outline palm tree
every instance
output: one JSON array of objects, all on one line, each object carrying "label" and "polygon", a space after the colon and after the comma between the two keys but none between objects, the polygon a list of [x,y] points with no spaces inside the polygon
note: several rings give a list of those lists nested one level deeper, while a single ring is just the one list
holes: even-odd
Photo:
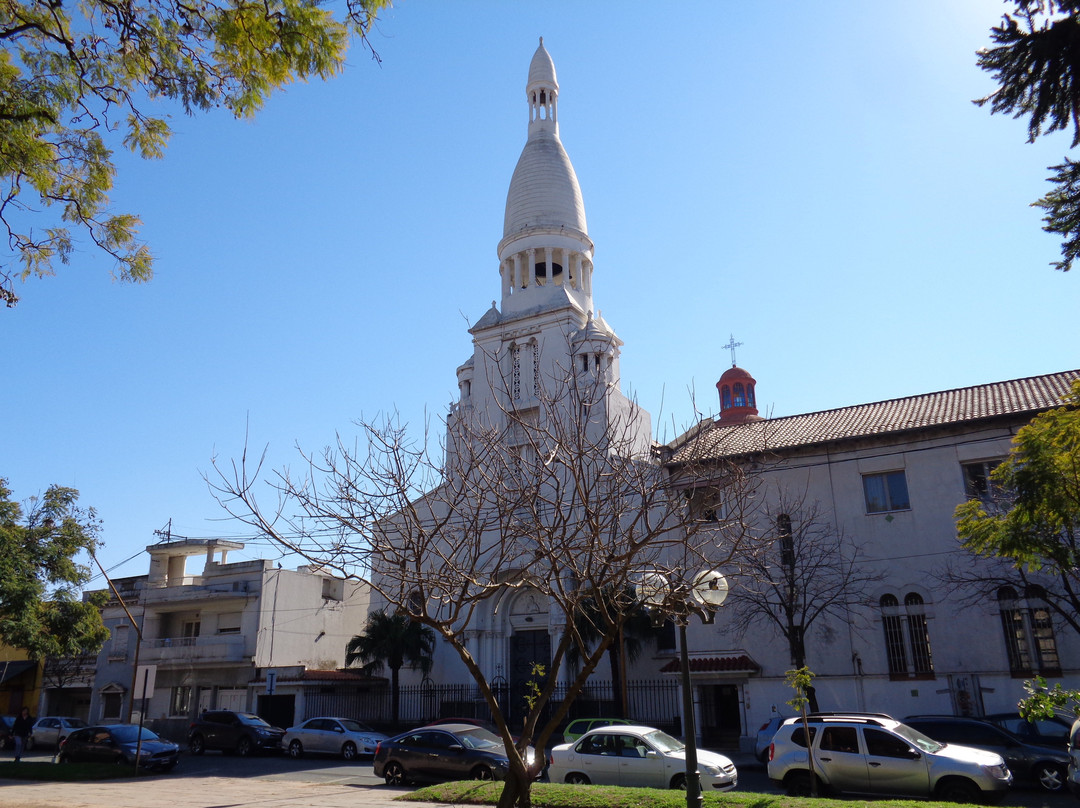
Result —
[{"label": "palm tree", "polygon": [[[654,625],[651,618],[639,604],[634,602],[633,593],[628,590],[615,597],[611,590],[599,593],[603,603],[592,597],[584,601],[575,616],[575,627],[587,645],[594,646],[612,629],[603,627],[607,621],[602,616],[605,612],[620,621],[607,652],[611,673],[613,701],[619,717],[628,718],[626,664],[636,660],[648,642],[661,634],[662,629]],[[577,648],[571,647],[570,657],[575,660],[578,656]]]},{"label": "palm tree", "polygon": [[361,670],[368,675],[380,671],[385,664],[391,672],[392,717],[394,726],[398,726],[400,697],[399,686],[399,670],[406,663],[410,668],[419,669],[426,675],[431,669],[436,636],[433,630],[418,623],[403,615],[388,615],[381,609],[370,614],[362,633],[353,637],[346,646],[346,667],[358,661],[362,663]]}]

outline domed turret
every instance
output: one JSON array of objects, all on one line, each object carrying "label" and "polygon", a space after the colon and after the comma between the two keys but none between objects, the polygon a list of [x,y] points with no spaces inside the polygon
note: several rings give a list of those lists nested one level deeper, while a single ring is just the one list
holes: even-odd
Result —
[{"label": "domed turret", "polygon": [[513,174],[506,199],[503,237],[498,248],[502,281],[503,312],[512,313],[569,302],[585,312],[591,310],[592,241],[588,238],[584,204],[575,171],[559,138],[558,105],[559,87],[553,62],[541,39],[530,64],[526,93],[529,110],[528,137]]},{"label": "domed turret", "polygon": [[756,380],[745,370],[734,365],[724,373],[716,384],[720,397],[721,406],[719,420],[722,425],[734,424],[761,419],[757,411],[755,390]]}]

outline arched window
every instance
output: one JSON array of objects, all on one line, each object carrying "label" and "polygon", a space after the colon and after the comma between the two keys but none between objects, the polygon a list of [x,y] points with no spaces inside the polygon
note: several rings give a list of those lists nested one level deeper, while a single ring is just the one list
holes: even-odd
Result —
[{"label": "arched window", "polygon": [[747,392],[747,406],[752,407],[756,407],[756,402],[754,389],[754,385],[748,383],[746,388]]},{"label": "arched window", "polygon": [[733,388],[734,406],[739,407],[746,406],[744,387],[742,383],[735,383]]},{"label": "arched window", "polygon": [[724,385],[722,389],[721,398],[722,398],[721,405],[723,410],[731,409],[732,404],[731,391],[730,386]]},{"label": "arched window", "polygon": [[902,678],[932,678],[934,674],[925,606],[922,596],[914,592],[909,592],[904,599],[902,610],[898,598],[892,594],[885,594],[878,600],[881,610],[890,677],[895,679]]},{"label": "arched window", "polygon": [[1049,675],[1058,676],[1061,670],[1051,616],[1045,602],[1045,590],[1039,586],[1030,586],[1025,589],[1025,597],[1021,599],[1013,587],[1001,587],[998,591],[998,601],[1011,673],[1015,676]]}]

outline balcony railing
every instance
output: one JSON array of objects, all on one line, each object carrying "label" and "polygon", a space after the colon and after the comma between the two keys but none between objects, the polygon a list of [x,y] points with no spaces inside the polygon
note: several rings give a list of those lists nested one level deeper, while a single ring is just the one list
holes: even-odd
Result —
[{"label": "balcony railing", "polygon": [[168,663],[172,661],[183,662],[239,662],[252,655],[246,649],[246,638],[242,635],[213,635],[194,637],[173,637],[144,640],[140,657],[148,662]]}]

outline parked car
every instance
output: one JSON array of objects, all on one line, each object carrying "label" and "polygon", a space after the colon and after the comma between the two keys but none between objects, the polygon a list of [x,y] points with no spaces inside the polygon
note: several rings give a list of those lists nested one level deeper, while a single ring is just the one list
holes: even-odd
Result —
[{"label": "parked car", "polygon": [[[1014,778],[1000,755],[966,746],[941,743],[894,719],[867,715],[834,715],[809,717],[809,747],[801,718],[786,719],[774,735],[771,745],[768,775],[775,784],[794,796],[809,796],[816,775],[820,793],[826,791],[883,794],[911,797],[933,797],[947,801],[969,803],[981,802],[995,803],[1004,797]],[[808,759],[813,752],[814,774],[809,770]]]},{"label": "parked car", "polygon": [[[372,768],[376,777],[383,777],[388,785],[398,785],[413,781],[429,781],[475,779],[482,780],[505,779],[509,768],[509,761],[502,738],[486,729],[469,724],[443,724],[438,726],[422,727],[378,743]],[[543,770],[543,758],[530,746],[526,751],[526,765],[537,778]]]},{"label": "parked car", "polygon": [[361,722],[352,719],[335,717],[314,717],[286,730],[281,742],[281,747],[296,759],[307,753],[314,753],[340,755],[348,762],[360,756],[373,756],[379,742],[388,738],[385,734],[376,731]]},{"label": "parked car", "polygon": [[179,745],[164,739],[147,728],[142,728],[140,741],[140,726],[133,724],[114,724],[88,727],[74,730],[61,744],[58,756],[60,763],[82,762],[136,765],[136,756],[140,767],[160,771],[170,771],[178,764]]},{"label": "parked car", "polygon": [[905,723],[935,740],[949,744],[960,744],[996,753],[1002,757],[1015,777],[1032,782],[1045,791],[1056,792],[1065,788],[1069,755],[1063,749],[1029,742],[998,726],[979,719],[951,716],[912,716],[905,719]]},{"label": "parked car", "polygon": [[615,725],[637,725],[638,722],[621,718],[577,718],[567,724],[562,733],[563,743],[570,743],[577,740],[592,729]]},{"label": "parked car", "polygon": [[1072,720],[1055,716],[1051,718],[1029,721],[1015,711],[1011,713],[997,713],[984,716],[984,720],[988,721],[1011,732],[1024,740],[1034,743],[1065,748],[1068,742]]},{"label": "parked car", "polygon": [[48,716],[37,719],[27,740],[27,749],[43,749],[54,750],[75,730],[89,726],[87,722],[80,718],[65,716]]},{"label": "parked car", "polygon": [[1080,797],[1080,717],[1072,723],[1068,740],[1067,751],[1070,759],[1067,772],[1067,783],[1074,795]]},{"label": "parked car", "polygon": [[[594,728],[575,742],[557,746],[551,751],[548,775],[551,783],[596,784],[662,788],[685,788],[685,744],[657,728],[628,724]],[[733,789],[737,784],[737,771],[732,761],[723,755],[705,750],[698,750],[698,763],[703,791]]]},{"label": "parked car", "polygon": [[767,721],[760,726],[756,736],[755,751],[756,758],[762,763],[767,763],[769,758],[769,752],[770,746],[773,736],[787,717],[779,713],[773,712]]},{"label": "parked car", "polygon": [[14,739],[12,733],[13,725],[15,720],[13,716],[0,716],[0,749],[9,749],[14,747]]},{"label": "parked car", "polygon": [[214,749],[245,756],[258,751],[279,751],[285,730],[271,725],[256,714],[227,710],[212,710],[203,712],[189,727],[188,746],[190,752],[197,755]]}]

